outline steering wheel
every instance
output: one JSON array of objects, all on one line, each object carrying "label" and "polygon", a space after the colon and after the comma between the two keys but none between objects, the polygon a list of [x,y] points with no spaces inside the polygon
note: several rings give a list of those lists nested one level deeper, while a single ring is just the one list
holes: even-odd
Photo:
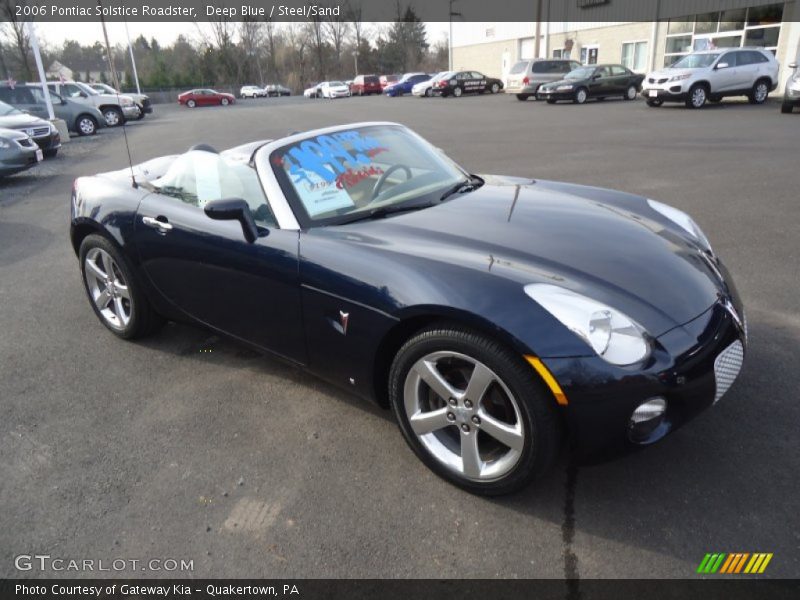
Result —
[{"label": "steering wheel", "polygon": [[412,174],[411,170],[406,164],[395,164],[388,168],[380,177],[376,183],[371,193],[370,202],[374,202],[388,178],[394,171],[401,169],[405,172],[407,179],[412,179]]}]

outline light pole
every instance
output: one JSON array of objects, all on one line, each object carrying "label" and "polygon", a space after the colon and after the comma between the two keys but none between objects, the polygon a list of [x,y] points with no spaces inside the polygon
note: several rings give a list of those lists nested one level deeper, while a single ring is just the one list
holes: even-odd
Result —
[{"label": "light pole", "polygon": [[453,16],[461,17],[463,15],[461,13],[453,11],[453,4],[458,0],[449,0],[449,27],[448,50],[448,61],[449,65],[448,70],[451,71],[453,70],[453,55],[452,57],[453,49],[452,39],[453,35]]},{"label": "light pole", "polygon": [[352,52],[354,59],[354,68],[355,70],[354,77],[358,76],[358,49],[357,49]]},{"label": "light pole", "polygon": [[127,23],[127,21],[124,22],[127,42],[129,47],[129,51],[130,55],[135,82],[137,94],[141,94],[141,91],[138,76],[134,55],[134,54],[130,40]]}]

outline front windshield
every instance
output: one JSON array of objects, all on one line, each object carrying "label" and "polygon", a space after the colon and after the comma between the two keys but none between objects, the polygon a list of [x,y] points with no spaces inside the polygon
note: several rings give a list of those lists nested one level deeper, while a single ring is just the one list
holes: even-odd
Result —
[{"label": "front windshield", "polygon": [[685,56],[676,62],[672,64],[670,68],[677,68],[692,69],[709,67],[719,57],[719,53],[712,53],[710,54],[693,54]]},{"label": "front windshield", "polygon": [[569,72],[565,77],[567,79],[577,80],[588,79],[592,75],[594,71],[594,67],[580,67]]},{"label": "front windshield", "polygon": [[18,114],[21,112],[13,107],[1,101],[0,102],[0,116],[5,116],[14,114]]},{"label": "front windshield", "polygon": [[329,87],[341,87],[345,85],[341,82],[339,81],[334,81],[329,83]]},{"label": "front windshield", "polygon": [[301,140],[274,151],[270,157],[270,164],[287,197],[304,212],[308,219],[315,225],[344,223],[370,214],[374,209],[387,210],[409,205],[430,204],[440,199],[444,191],[467,179],[468,175],[434,148],[403,127],[388,125],[377,125],[344,130]]}]

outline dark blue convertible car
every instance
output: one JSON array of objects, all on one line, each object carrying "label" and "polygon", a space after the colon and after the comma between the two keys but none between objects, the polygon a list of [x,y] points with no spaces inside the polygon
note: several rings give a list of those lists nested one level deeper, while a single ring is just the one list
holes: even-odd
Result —
[{"label": "dark blue convertible car", "polygon": [[621,192],[549,181],[470,174],[411,131],[391,122],[339,126],[241,146],[220,153],[205,145],[118,171],[75,180],[71,205],[71,234],[89,301],[101,323],[123,339],[151,333],[166,319],[196,323],[290,362],[392,410],[409,445],[424,463],[449,481],[479,494],[502,494],[521,488],[549,468],[566,436],[578,454],[588,456],[652,444],[719,400],[739,373],[746,347],[744,309],[727,271],[694,221],[685,213],[655,201]]}]

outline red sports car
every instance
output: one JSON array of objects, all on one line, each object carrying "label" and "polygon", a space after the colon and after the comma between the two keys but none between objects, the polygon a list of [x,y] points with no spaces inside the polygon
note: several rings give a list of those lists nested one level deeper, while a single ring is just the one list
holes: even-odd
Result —
[{"label": "red sports car", "polygon": [[235,97],[231,94],[218,92],[211,89],[194,89],[183,93],[178,96],[178,100],[179,104],[185,105],[191,109],[197,106],[218,105],[226,106],[235,103]]}]

